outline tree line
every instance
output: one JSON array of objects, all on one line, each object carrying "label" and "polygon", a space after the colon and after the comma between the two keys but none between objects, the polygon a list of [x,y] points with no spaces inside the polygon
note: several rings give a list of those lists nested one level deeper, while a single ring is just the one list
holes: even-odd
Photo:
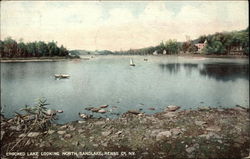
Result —
[{"label": "tree line", "polygon": [[217,33],[210,35],[203,35],[196,39],[199,43],[204,43],[206,40],[207,42],[206,46],[203,50],[203,53],[210,54],[229,54],[232,52],[237,51],[242,53],[243,54],[249,54],[249,28],[247,28],[247,29],[239,31],[227,32]]},{"label": "tree line", "polygon": [[229,54],[234,51],[239,52],[237,53],[248,55],[249,53],[249,28],[247,28],[247,29],[239,31],[227,32],[217,33],[210,35],[203,35],[198,38],[194,40],[190,40],[185,42],[177,42],[177,40],[173,40],[171,39],[165,42],[162,41],[159,45],[140,49],[132,49],[125,51],[115,51],[114,54],[126,54],[143,55],[152,54],[157,51],[157,54],[169,54],[190,53],[197,53],[198,49],[198,47],[194,44],[201,43],[205,43],[206,40],[206,44],[205,46],[200,53],[207,54]]},{"label": "tree line", "polygon": [[52,42],[45,43],[44,41],[39,41],[24,43],[22,39],[18,40],[20,41],[18,42],[14,40],[10,37],[8,37],[3,40],[4,41],[0,40],[0,57],[6,58],[25,57],[41,57],[50,56],[48,57],[57,56],[66,56],[70,53],[69,52],[62,44],[60,47],[58,47],[56,42],[52,41]]}]

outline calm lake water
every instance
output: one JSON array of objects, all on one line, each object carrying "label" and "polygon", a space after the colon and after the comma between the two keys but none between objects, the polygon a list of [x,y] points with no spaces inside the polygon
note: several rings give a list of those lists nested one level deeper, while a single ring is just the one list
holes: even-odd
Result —
[{"label": "calm lake water", "polygon": [[[92,106],[95,107],[105,104],[111,105],[106,109],[116,113],[123,113],[130,109],[142,109],[143,112],[152,113],[162,111],[166,106],[171,104],[178,105],[185,109],[195,108],[200,106],[223,107],[231,107],[237,105],[249,106],[249,63],[248,59],[201,58],[195,57],[179,57],[167,56],[163,57],[157,56],[99,56],[86,60],[78,60],[54,62],[38,62],[16,63],[1,63],[1,106],[7,106],[4,110],[5,116],[10,117],[26,104],[33,105],[36,98],[46,97],[50,108],[64,110],[64,113],[59,115],[59,123],[77,120],[79,121],[78,112],[88,112],[83,108]],[[72,77],[68,79],[55,80],[54,74],[63,73],[68,74]],[[132,57],[136,65],[135,67],[129,66],[130,57]],[[155,112],[147,109],[151,107],[156,108]],[[101,116],[112,116],[110,112]],[[110,109],[115,105],[118,109]],[[145,57],[149,61],[144,61]]]}]

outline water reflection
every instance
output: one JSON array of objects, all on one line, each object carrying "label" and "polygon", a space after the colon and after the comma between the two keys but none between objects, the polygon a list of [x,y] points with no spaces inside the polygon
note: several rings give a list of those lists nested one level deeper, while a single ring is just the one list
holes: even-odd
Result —
[{"label": "water reflection", "polygon": [[181,65],[178,63],[170,63],[166,64],[159,64],[159,65],[163,71],[167,71],[171,73],[169,74],[175,74],[179,72],[180,70]]},{"label": "water reflection", "polygon": [[[202,64],[188,63],[170,63],[166,64],[159,64],[159,66],[163,71],[167,71],[171,74],[176,74],[183,68],[186,73],[190,75],[192,71],[196,71],[199,72],[200,75],[215,79],[216,80],[228,81],[232,80],[233,81],[239,78],[242,78],[248,80],[249,78],[249,64],[231,63],[206,63]],[[200,68],[199,66],[200,64]]]},{"label": "water reflection", "polygon": [[248,81],[249,77],[249,64],[245,64],[229,63],[211,63],[209,64],[203,64],[203,69],[199,70],[200,74],[204,76],[218,80],[227,81],[231,80],[233,81],[239,78],[247,79]]}]

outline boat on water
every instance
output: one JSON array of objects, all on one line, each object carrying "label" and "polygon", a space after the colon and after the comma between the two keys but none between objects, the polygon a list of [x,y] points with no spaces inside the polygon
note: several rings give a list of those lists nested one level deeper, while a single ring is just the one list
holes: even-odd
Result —
[{"label": "boat on water", "polygon": [[70,76],[71,75],[65,74],[55,74],[55,78],[69,78]]},{"label": "boat on water", "polygon": [[132,59],[130,59],[130,66],[135,66],[135,65]]}]

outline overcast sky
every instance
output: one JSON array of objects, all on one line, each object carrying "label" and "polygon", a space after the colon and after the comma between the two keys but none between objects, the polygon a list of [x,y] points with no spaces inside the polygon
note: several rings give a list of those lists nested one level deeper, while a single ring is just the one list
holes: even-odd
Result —
[{"label": "overcast sky", "polygon": [[149,1],[135,2],[129,1],[125,2],[113,1],[99,1],[91,2],[75,1],[71,2],[65,1],[41,1],[37,2],[21,1],[5,1],[1,3],[1,39],[10,36],[16,40],[23,38],[25,42],[42,40],[47,42],[54,40],[70,49],[103,50],[103,49],[112,50],[124,50],[158,45],[162,40],[175,39],[183,42],[188,34],[192,39],[196,38],[200,35],[224,31],[240,30],[248,27],[248,10],[249,6],[247,1],[187,1],[167,2],[159,1],[155,2]]}]

